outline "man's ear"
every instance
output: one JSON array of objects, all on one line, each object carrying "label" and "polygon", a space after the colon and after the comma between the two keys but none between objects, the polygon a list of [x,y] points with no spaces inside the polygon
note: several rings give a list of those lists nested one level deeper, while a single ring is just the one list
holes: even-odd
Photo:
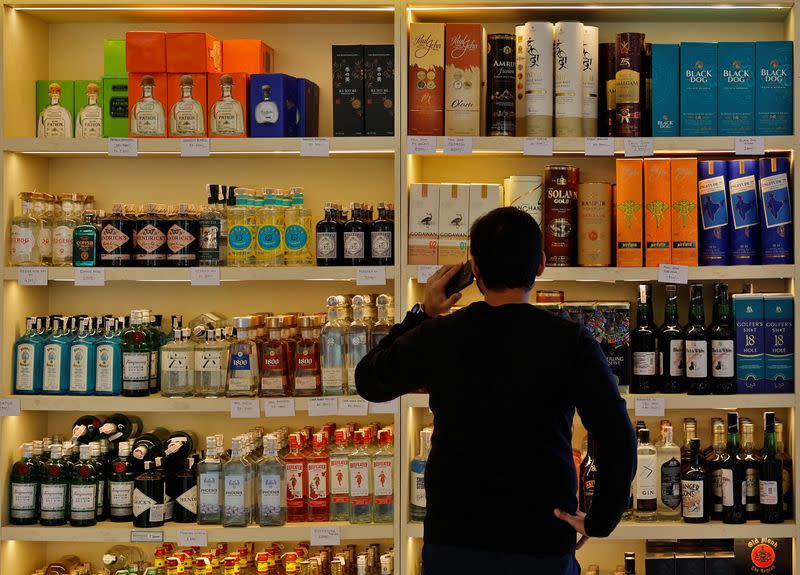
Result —
[{"label": "man's ear", "polygon": [[470,261],[473,274],[476,278],[476,279],[480,277],[480,273],[475,261],[474,258],[471,258]]},{"label": "man's ear", "polygon": [[544,249],[542,249],[542,251],[540,255],[540,262],[536,275],[538,277],[540,277],[543,273],[545,269],[546,265],[546,255],[544,251]]}]

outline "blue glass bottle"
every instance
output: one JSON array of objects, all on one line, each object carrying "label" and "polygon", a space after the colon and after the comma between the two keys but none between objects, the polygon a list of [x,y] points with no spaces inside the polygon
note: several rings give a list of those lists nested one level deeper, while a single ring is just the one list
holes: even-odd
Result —
[{"label": "blue glass bottle", "polygon": [[43,340],[38,333],[42,321],[34,317],[29,317],[26,321],[26,331],[14,344],[13,382],[15,394],[40,394],[42,390]]},{"label": "blue glass bottle", "polygon": [[96,365],[95,356],[96,348],[95,343],[96,339],[93,334],[92,318],[82,318],[79,322],[79,328],[77,334],[70,344],[69,393],[75,395],[93,395],[95,391],[95,375]]},{"label": "blue glass bottle", "polygon": [[122,387],[122,372],[121,345],[120,340],[121,330],[124,320],[105,318],[105,328],[103,332],[95,341],[95,395],[120,395]]},{"label": "blue glass bottle", "polygon": [[52,319],[53,329],[51,335],[45,340],[43,352],[44,357],[42,377],[42,394],[62,395],[68,393],[70,366],[70,345],[72,339],[67,328],[68,318],[64,317]]}]

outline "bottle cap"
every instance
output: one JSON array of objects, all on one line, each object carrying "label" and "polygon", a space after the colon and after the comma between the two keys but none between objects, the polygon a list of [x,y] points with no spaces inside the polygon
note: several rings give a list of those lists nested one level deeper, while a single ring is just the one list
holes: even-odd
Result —
[{"label": "bottle cap", "polygon": [[738,433],[739,420],[739,416],[737,412],[729,412],[727,415],[727,423],[728,433]]},{"label": "bottle cap", "polygon": [[775,414],[774,412],[764,412],[764,424],[765,432],[774,432],[776,427]]},{"label": "bottle cap", "polygon": [[644,428],[639,430],[638,434],[639,438],[639,443],[642,444],[648,444],[650,441],[650,431],[646,428]]}]

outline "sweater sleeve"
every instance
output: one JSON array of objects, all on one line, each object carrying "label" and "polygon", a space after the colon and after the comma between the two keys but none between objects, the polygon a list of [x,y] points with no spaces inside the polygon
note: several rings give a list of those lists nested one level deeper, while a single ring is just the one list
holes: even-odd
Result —
[{"label": "sweater sleeve", "polygon": [[408,313],[401,324],[396,324],[377,346],[366,355],[358,364],[355,371],[356,388],[360,396],[369,401],[384,402],[392,400],[408,392],[423,386],[421,379],[424,373],[425,353],[427,349],[425,342],[427,329],[425,319],[416,314]]},{"label": "sweater sleeve", "polygon": [[629,501],[631,484],[636,470],[636,441],[634,431],[627,412],[626,402],[621,398],[615,378],[599,345],[590,334],[581,328],[578,337],[578,357],[575,363],[576,371],[573,381],[573,399],[579,415],[585,428],[592,433],[595,444],[595,461],[597,469],[595,488],[591,507],[585,521],[586,532],[593,537],[606,537],[615,529]]}]

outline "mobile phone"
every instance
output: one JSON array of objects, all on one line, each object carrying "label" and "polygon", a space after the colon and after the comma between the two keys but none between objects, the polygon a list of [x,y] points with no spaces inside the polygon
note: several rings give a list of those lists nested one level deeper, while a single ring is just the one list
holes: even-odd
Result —
[{"label": "mobile phone", "polygon": [[461,268],[448,282],[445,287],[445,296],[448,298],[455,294],[465,289],[472,284],[475,278],[473,274],[471,262],[468,260]]}]

